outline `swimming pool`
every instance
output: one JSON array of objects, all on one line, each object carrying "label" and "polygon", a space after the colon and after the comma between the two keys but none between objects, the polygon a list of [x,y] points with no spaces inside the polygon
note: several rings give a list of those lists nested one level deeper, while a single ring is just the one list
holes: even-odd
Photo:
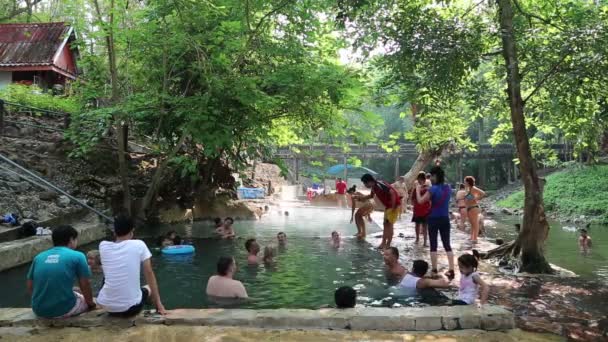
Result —
[{"label": "swimming pool", "polygon": [[[316,308],[334,304],[333,294],[336,288],[346,285],[354,287],[358,293],[358,304],[370,306],[427,306],[421,299],[401,296],[391,286],[391,281],[385,273],[382,255],[368,243],[359,241],[352,237],[356,232],[355,226],[349,223],[350,211],[346,210],[311,208],[288,208],[290,216],[280,215],[278,210],[273,210],[259,221],[236,221],[235,228],[238,238],[233,241],[193,238],[192,242],[196,248],[196,254],[189,256],[167,256],[154,253],[153,262],[163,302],[167,308],[197,308],[214,307],[205,294],[207,279],[215,273],[217,259],[221,256],[234,256],[237,262],[238,270],[235,278],[243,282],[252,300],[237,305],[242,308],[268,309],[275,308]],[[0,307],[20,307],[29,306],[29,299],[25,291],[25,276],[29,266],[24,266],[2,273],[4,293],[0,293]],[[288,241],[286,247],[279,249],[273,266],[258,265],[254,266],[247,265],[244,244],[247,238],[254,237],[262,247],[271,244],[277,246],[276,235],[279,231],[286,232]],[[214,229],[210,225],[198,223],[193,226],[176,225],[150,228],[144,233],[154,236],[172,229],[176,230],[183,236],[204,236]],[[343,238],[341,246],[337,249],[329,242],[332,230],[340,232]],[[381,230],[376,224],[368,224],[368,239],[375,239]],[[411,265],[411,255],[401,255],[401,261],[407,266]],[[145,239],[149,246],[153,247],[154,239]],[[435,298],[425,299],[425,303],[434,303]],[[85,246],[82,250],[91,250],[94,246]],[[98,276],[95,283],[101,283]]]}]

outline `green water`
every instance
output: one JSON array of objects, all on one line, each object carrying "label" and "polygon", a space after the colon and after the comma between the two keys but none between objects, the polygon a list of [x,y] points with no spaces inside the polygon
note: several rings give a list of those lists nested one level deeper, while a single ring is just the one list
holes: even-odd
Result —
[{"label": "green water", "polygon": [[[190,256],[165,256],[156,252],[152,260],[164,304],[168,308],[199,308],[216,306],[206,298],[205,290],[208,278],[216,272],[216,260],[221,256],[232,256],[237,260],[238,270],[235,278],[243,282],[251,299],[237,306],[248,308],[316,308],[334,304],[333,292],[339,287],[346,285],[353,287],[358,291],[358,304],[373,306],[422,306],[435,303],[437,298],[425,298],[426,304],[420,302],[421,298],[401,297],[391,285],[395,283],[386,275],[381,253],[366,242],[360,242],[352,237],[356,232],[355,226],[349,223],[350,211],[343,210],[291,208],[289,217],[272,212],[259,221],[236,221],[235,226],[238,239],[231,241],[212,239],[189,238],[189,236],[204,236],[214,229],[206,224],[195,224],[194,227],[181,225],[151,228],[139,233],[154,237],[173,228],[183,237],[190,239],[197,252]],[[288,240],[286,247],[279,249],[273,266],[258,265],[252,266],[246,264],[245,239],[251,237],[256,238],[262,247],[268,245],[277,245],[276,236],[279,231],[285,232]],[[28,298],[24,287],[26,266],[3,273],[3,288],[7,288],[11,295],[0,295],[0,307],[28,306]],[[330,235],[334,229],[342,234],[342,243],[338,249],[330,242]],[[374,224],[368,226],[368,233],[373,235],[381,230]],[[407,265],[411,264],[410,256],[404,255],[401,260]],[[97,292],[101,280],[99,276],[94,281]],[[151,248],[155,242],[152,238],[145,240]],[[96,248],[89,245],[80,250]]]},{"label": "green water", "polygon": [[[546,244],[546,256],[550,263],[560,266],[574,272],[582,278],[587,280],[596,281],[608,286],[608,226],[592,225],[588,230],[593,242],[593,247],[586,253],[581,252],[578,245],[579,232],[580,226],[562,224],[555,222],[550,222],[550,230]],[[498,238],[502,238],[508,241],[517,238],[517,233],[514,228],[514,223],[520,223],[520,218],[512,216],[502,216],[497,218],[496,226],[486,228],[488,237],[492,239]]]}]

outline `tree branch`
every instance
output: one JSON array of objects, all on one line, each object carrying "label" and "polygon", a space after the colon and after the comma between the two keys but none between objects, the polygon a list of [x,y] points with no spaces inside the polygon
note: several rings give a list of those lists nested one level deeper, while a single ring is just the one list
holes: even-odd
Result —
[{"label": "tree branch", "polygon": [[11,11],[11,12],[3,17],[0,17],[0,21],[10,20],[11,19],[17,16],[26,12],[30,12],[31,14],[32,7],[41,2],[43,0],[34,0],[26,3],[26,7],[17,7],[17,2],[15,2]]},{"label": "tree branch", "polygon": [[468,8],[465,12],[461,17],[461,19],[465,18],[466,16],[480,5],[486,1],[487,0],[480,0],[479,2],[475,4]]},{"label": "tree branch", "polygon": [[518,0],[512,0],[515,5],[515,6],[520,13],[528,17],[529,18],[533,18],[538,20],[544,23],[545,24],[549,25],[558,29],[561,31],[565,30],[564,29],[552,23],[551,20],[542,17],[535,14],[524,11],[520,4]]},{"label": "tree branch", "polygon": [[553,66],[543,77],[536,84],[534,89],[523,101],[524,106],[531,97],[536,94],[547,80],[557,72],[559,67],[563,62],[569,54],[569,50],[565,52],[561,59],[555,64]]}]

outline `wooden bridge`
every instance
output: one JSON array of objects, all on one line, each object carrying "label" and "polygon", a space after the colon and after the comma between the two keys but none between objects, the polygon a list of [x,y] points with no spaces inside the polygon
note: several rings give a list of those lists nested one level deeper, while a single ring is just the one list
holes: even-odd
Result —
[{"label": "wooden bridge", "polygon": [[[398,147],[389,153],[379,145],[375,144],[360,145],[352,144],[345,146],[347,147],[328,145],[295,145],[278,149],[273,156],[283,159],[316,159],[320,157],[329,157],[338,158],[355,156],[362,158],[389,158],[406,157],[415,158],[419,155],[414,143],[401,143]],[[516,147],[512,144],[500,144],[492,146],[491,144],[479,144],[475,151],[466,150],[452,155],[470,158],[480,158],[489,159],[505,157],[514,157],[516,154]],[[570,147],[564,144],[553,144],[549,146],[561,157],[573,153]]]}]

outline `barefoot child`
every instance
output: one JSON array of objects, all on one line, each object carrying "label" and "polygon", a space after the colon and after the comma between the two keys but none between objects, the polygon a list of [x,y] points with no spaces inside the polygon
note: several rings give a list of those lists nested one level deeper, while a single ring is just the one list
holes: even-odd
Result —
[{"label": "barefoot child", "polygon": [[592,242],[591,238],[588,234],[587,230],[585,229],[581,229],[580,234],[581,234],[579,238],[579,245],[581,249],[581,250],[585,251],[592,247]]},{"label": "barefoot child", "polygon": [[469,254],[461,255],[458,259],[458,264],[461,275],[459,290],[458,299],[452,301],[452,305],[467,305],[474,304],[479,295],[479,291],[481,287],[481,305],[486,304],[489,290],[489,286],[481,278],[477,272],[479,253],[475,250],[473,250],[473,255]]},{"label": "barefoot child", "polygon": [[[354,185],[346,191],[351,198],[351,217],[350,222],[352,223],[354,218],[356,223],[357,229],[357,233],[355,236],[360,239],[365,239],[366,233],[366,226],[364,217],[368,216],[368,220],[372,221],[370,215],[372,211],[373,213],[374,207],[372,200],[360,200],[364,195],[356,190],[356,185]],[[357,212],[354,211],[358,208]]]}]

